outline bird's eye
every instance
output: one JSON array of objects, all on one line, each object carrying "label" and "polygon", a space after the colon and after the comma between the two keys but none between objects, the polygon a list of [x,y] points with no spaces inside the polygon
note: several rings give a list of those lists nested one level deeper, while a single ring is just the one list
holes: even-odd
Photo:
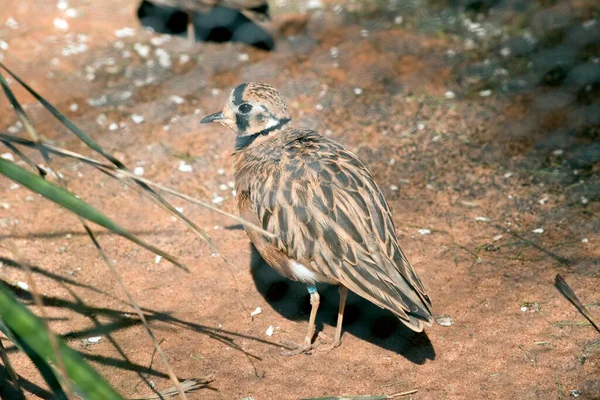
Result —
[{"label": "bird's eye", "polygon": [[247,103],[243,103],[245,104],[240,105],[238,109],[241,113],[246,114],[250,112],[252,110],[253,106]]}]

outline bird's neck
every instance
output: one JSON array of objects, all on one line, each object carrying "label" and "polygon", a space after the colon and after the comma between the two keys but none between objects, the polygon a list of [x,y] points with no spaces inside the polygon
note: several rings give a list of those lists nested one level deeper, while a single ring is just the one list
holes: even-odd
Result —
[{"label": "bird's neck", "polygon": [[235,143],[235,152],[241,151],[249,147],[258,139],[262,137],[267,137],[271,135],[276,135],[280,131],[286,128],[291,121],[288,117],[284,119],[280,120],[274,125],[253,134],[237,136]]}]

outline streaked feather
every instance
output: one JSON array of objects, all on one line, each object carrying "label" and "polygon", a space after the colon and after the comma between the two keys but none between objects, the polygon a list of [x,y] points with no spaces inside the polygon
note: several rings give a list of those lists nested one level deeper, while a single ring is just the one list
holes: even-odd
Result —
[{"label": "streaked feather", "polygon": [[419,279],[399,246],[389,207],[370,172],[355,155],[338,144],[310,130],[286,128],[274,135],[266,137],[254,145],[236,153],[235,165],[239,207],[242,215],[278,236],[277,244],[268,243],[263,237],[249,230],[248,235],[266,261],[273,267],[292,279],[296,279],[289,266],[290,260],[294,260],[312,270],[319,281],[341,284],[375,304],[391,311],[413,330],[421,331],[424,325],[430,326],[432,321],[430,302]]}]

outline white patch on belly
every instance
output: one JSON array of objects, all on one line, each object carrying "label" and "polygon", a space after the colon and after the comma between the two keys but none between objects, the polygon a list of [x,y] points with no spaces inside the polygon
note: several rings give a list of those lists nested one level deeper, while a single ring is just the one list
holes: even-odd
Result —
[{"label": "white patch on belly", "polygon": [[296,262],[297,261],[292,260],[290,264],[291,269],[295,277],[299,280],[306,283],[310,282],[313,283],[317,281],[317,274],[316,274],[300,263]]}]

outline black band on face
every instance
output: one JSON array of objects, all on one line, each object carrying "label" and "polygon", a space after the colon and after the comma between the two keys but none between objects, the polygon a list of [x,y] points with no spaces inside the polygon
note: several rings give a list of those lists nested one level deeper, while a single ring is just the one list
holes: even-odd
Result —
[{"label": "black band on face", "polygon": [[233,104],[237,106],[243,103],[243,94],[248,84],[247,83],[243,83],[234,89],[233,96]]},{"label": "black band on face", "polygon": [[247,129],[249,125],[249,115],[241,114],[237,114],[235,115],[236,119],[236,123],[238,131],[239,132],[245,132]]},{"label": "black band on face", "polygon": [[288,123],[290,122],[290,119],[284,119],[279,121],[276,125],[251,135],[241,136],[236,137],[235,147],[235,151],[241,150],[249,146],[255,140],[260,136],[269,134],[272,132],[280,129]]}]

